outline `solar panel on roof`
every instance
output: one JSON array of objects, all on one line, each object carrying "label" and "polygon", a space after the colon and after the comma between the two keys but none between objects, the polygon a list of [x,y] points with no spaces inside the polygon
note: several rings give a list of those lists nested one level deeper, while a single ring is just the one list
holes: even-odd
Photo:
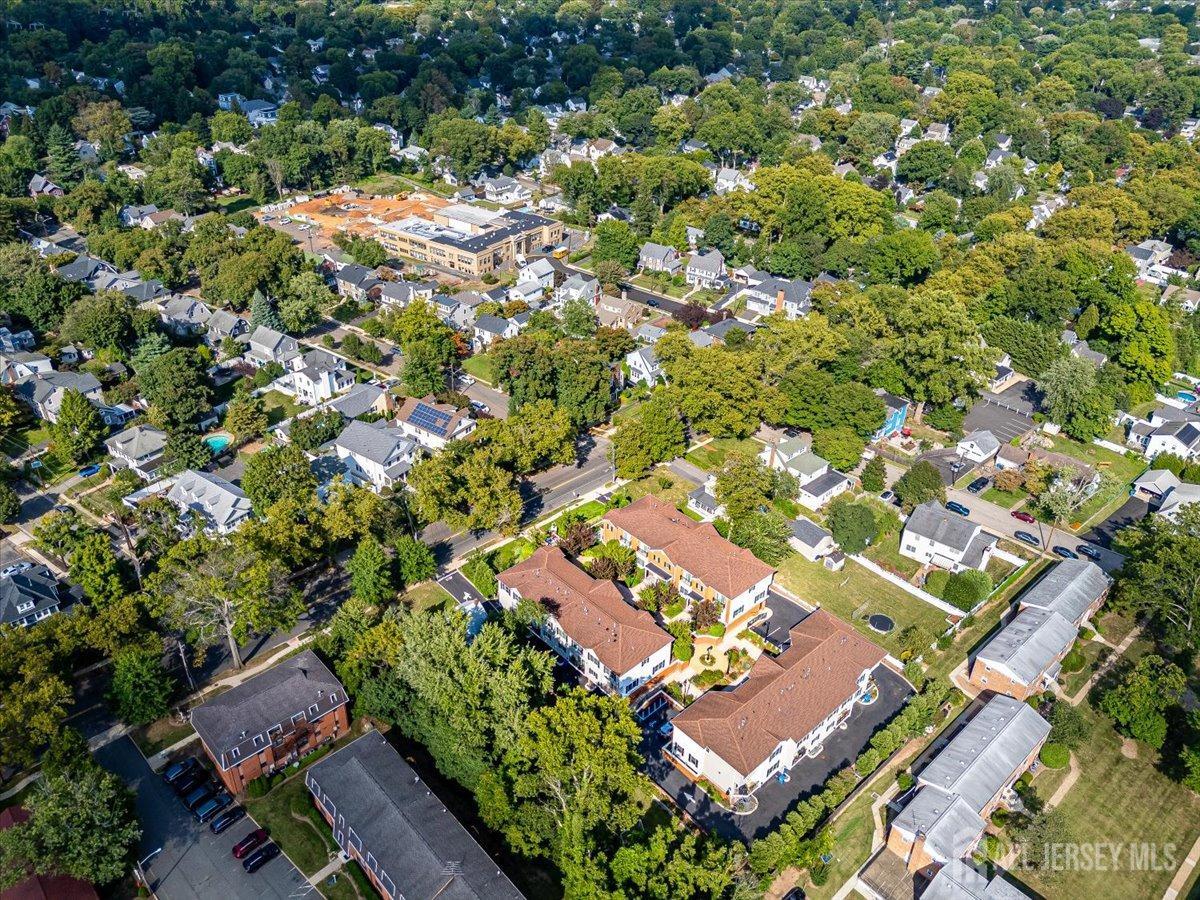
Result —
[{"label": "solar panel on roof", "polygon": [[445,436],[451,419],[451,415],[422,403],[418,403],[413,410],[409,417],[410,423],[417,427],[427,430],[439,436]]}]

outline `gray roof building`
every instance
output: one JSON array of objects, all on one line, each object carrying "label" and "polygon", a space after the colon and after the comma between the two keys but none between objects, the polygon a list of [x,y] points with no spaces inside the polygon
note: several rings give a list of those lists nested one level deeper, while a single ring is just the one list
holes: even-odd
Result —
[{"label": "gray roof building", "polygon": [[1001,667],[1013,676],[1014,680],[1024,685],[1032,685],[1046,673],[1053,677],[1057,675],[1057,660],[1066,653],[1076,638],[1078,628],[1056,612],[1043,609],[1026,608],[993,637],[977,654],[977,659],[989,666]]},{"label": "gray roof building", "polygon": [[1028,900],[1028,895],[996,873],[990,880],[960,859],[952,859],[937,872],[921,896],[923,900]]},{"label": "gray roof building", "polygon": [[1056,612],[1075,626],[1079,626],[1087,616],[1089,611],[1107,592],[1113,581],[1096,563],[1085,560],[1073,560],[1067,559],[1057,564],[1021,595],[1019,605],[1023,608],[1043,609]]},{"label": "gray roof building", "polygon": [[0,579],[0,624],[9,625],[28,626],[51,615],[59,610],[62,599],[61,587],[53,574],[44,566],[37,566]]},{"label": "gray roof building", "polygon": [[379,731],[371,731],[309,767],[304,782],[327,817],[340,824],[334,831],[342,848],[370,870],[387,897],[414,900],[522,900],[523,895]]},{"label": "gray roof building", "polygon": [[833,537],[830,532],[808,519],[802,517],[789,521],[792,537],[805,546],[811,548],[817,548],[825,539]]},{"label": "gray roof building", "polygon": [[185,470],[176,479],[167,493],[167,499],[183,511],[190,512],[201,520],[200,524],[205,530],[226,533],[232,530],[252,513],[251,503],[246,494],[236,485],[217,475],[193,470]]},{"label": "gray roof building", "polygon": [[201,739],[223,769],[253,756],[273,741],[273,730],[280,726],[290,727],[295,716],[304,712],[307,721],[312,722],[348,702],[346,692],[339,681],[311,650],[306,650],[273,666],[193,709],[190,721]]}]

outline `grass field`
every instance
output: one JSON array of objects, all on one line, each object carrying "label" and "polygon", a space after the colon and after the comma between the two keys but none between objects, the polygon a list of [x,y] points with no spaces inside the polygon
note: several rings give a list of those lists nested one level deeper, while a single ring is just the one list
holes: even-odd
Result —
[{"label": "grass field", "polygon": [[427,581],[416,585],[407,590],[403,596],[403,602],[411,609],[416,612],[423,612],[443,606],[453,598],[436,581]]},{"label": "grass field", "polygon": [[296,415],[305,408],[293,402],[290,398],[278,391],[268,391],[261,396],[267,416],[269,424],[273,426],[286,419]]},{"label": "grass field", "polygon": [[669,279],[657,279],[645,274],[640,274],[630,279],[630,283],[648,290],[663,294],[679,300],[691,290],[690,286],[684,285],[680,286],[672,284]]},{"label": "grass field", "polygon": [[1011,509],[1024,500],[1028,499],[1031,496],[1021,488],[1015,491],[1004,491],[992,486],[983,492],[982,497],[983,499],[1004,507],[1006,509]]},{"label": "grass field", "polygon": [[[1080,777],[1058,807],[1066,817],[1069,842],[1128,844],[1132,842],[1157,845],[1160,861],[1166,845],[1174,844],[1176,865],[1183,861],[1200,831],[1200,800],[1158,771],[1158,754],[1144,744],[1137,745],[1137,758],[1131,760],[1121,753],[1122,740],[1109,721],[1086,704],[1079,705],[1091,730],[1075,754],[1081,769]],[[1134,897],[1160,897],[1174,876],[1174,869],[1132,871],[1125,856],[1125,866],[1116,871],[1068,871],[1050,875],[1014,867],[1013,872],[1044,896],[1101,900]]]},{"label": "grass field", "polygon": [[687,453],[684,458],[707,471],[715,471],[721,467],[729,453],[739,451],[752,455],[756,455],[762,450],[762,444],[750,438],[741,439],[731,438],[714,438],[710,442]]},{"label": "grass field", "polygon": [[[915,625],[927,634],[930,642],[947,627],[946,614],[848,559],[843,571],[833,572],[796,554],[779,565],[777,579],[786,588],[807,602],[819,605],[840,618],[851,623],[865,635],[895,655],[900,653],[899,633],[907,626]],[[861,617],[876,612],[884,613],[894,620],[896,627],[890,634],[881,635],[871,629]],[[865,606],[858,618],[854,612]]]},{"label": "grass field", "polygon": [[899,550],[900,532],[895,532],[884,537],[868,548],[865,554],[868,558],[882,567],[907,579],[911,579],[921,567],[917,561],[900,555]]},{"label": "grass field", "polygon": [[1078,509],[1071,524],[1078,522],[1083,527],[1102,519],[1121,505],[1126,499],[1128,485],[1147,468],[1145,461],[1139,458],[1125,456],[1095,445],[1084,445],[1058,434],[1053,440],[1053,450],[1082,461],[1112,476],[1112,485],[1104,485]]},{"label": "grass field", "polygon": [[298,775],[279,785],[263,798],[245,800],[246,808],[259,824],[270,832],[271,836],[305,875],[312,875],[325,866],[337,848],[326,824],[313,805],[303,777]]},{"label": "grass field", "polygon": [[496,382],[496,377],[492,360],[487,354],[477,354],[463,360],[461,364],[462,369],[478,380],[494,386]]}]

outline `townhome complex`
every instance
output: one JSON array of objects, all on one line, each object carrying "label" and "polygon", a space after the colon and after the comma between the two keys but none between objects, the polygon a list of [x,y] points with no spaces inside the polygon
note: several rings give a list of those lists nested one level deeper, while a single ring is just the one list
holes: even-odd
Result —
[{"label": "townhome complex", "polygon": [[349,731],[348,698],[343,686],[310,649],[287,659],[191,710],[191,721],[223,784],[233,793],[241,793],[249,782],[263,775],[269,775]]},{"label": "townhome complex", "polygon": [[523,896],[457,819],[378,731],[370,731],[309,767],[303,781],[341,850],[360,866],[383,900],[401,900],[406,897],[451,900],[486,898],[493,900],[523,900]]},{"label": "townhome complex", "polygon": [[672,719],[672,739],[665,751],[669,760],[691,780],[707,779],[729,799],[751,794],[777,773],[789,771],[800,759],[820,755],[826,738],[848,719],[856,702],[864,696],[875,668],[885,659],[886,652],[820,608],[790,629],[791,646],[776,658],[764,653],[757,660],[744,681],[729,690],[709,691]]},{"label": "townhome complex", "polygon": [[756,614],[765,604],[776,571],[747,550],[736,546],[721,536],[711,523],[699,523],[652,495],[647,495],[623,508],[608,510],[601,522],[601,537],[603,541],[615,540],[635,550],[638,562],[653,576],[675,584],[688,602],[702,598],[714,600],[721,605],[721,622],[729,629],[735,628]]},{"label": "townhome complex", "polygon": [[614,581],[594,579],[556,547],[540,547],[532,556],[498,575],[500,604],[506,609],[515,609],[520,600],[533,601],[545,612],[545,619],[537,629],[544,640],[600,690],[626,696],[668,673],[671,664],[672,636],[656,623],[651,615],[628,602]]},{"label": "townhome complex", "polygon": [[1018,598],[1016,614],[978,652],[970,662],[969,677],[973,685],[1022,700],[1054,685],[1060,671],[1062,659],[1071,650],[1080,629],[1099,609],[1113,581],[1099,566],[1087,560],[1065,560],[1052,568]]}]

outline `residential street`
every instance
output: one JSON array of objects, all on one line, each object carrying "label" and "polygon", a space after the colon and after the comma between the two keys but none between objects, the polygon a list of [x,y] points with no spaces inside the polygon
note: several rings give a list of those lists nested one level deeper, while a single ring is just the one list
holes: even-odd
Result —
[{"label": "residential street", "polygon": [[1009,510],[964,490],[948,488],[947,499],[963,504],[970,510],[970,521],[977,523],[990,533],[1012,539],[1015,532],[1019,530],[1027,531],[1038,537],[1047,551],[1055,545],[1074,550],[1081,544],[1087,543],[1101,553],[1099,564],[1105,571],[1110,572],[1118,568],[1124,560],[1122,555],[1064,529],[1055,529],[1052,536],[1049,526],[1038,522],[1024,523],[1012,517]]}]

